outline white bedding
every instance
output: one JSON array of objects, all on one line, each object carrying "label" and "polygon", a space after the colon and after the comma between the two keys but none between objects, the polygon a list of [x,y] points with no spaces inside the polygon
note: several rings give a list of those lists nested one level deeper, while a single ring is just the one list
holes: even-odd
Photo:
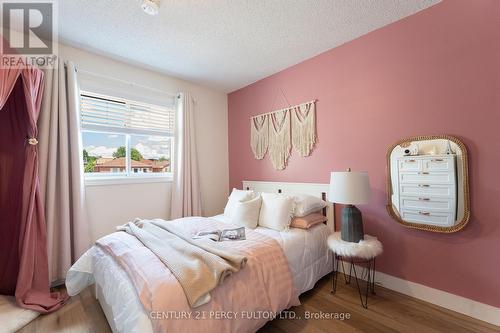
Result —
[{"label": "white bedding", "polygon": [[[283,249],[288,260],[294,281],[295,287],[300,294],[311,289],[320,278],[332,271],[331,255],[327,245],[327,239],[330,234],[330,229],[324,224],[320,224],[307,230],[296,228],[291,228],[286,231],[278,231],[262,227],[258,227],[254,230],[262,233],[278,241]],[[228,223],[224,215],[218,215],[212,218]]]},{"label": "white bedding", "polygon": [[[143,308],[127,275],[113,259],[97,247],[94,247],[78,260],[78,271],[85,270],[89,275],[75,274],[70,268],[66,282],[70,294],[77,294],[80,290],[79,286],[87,286],[89,281],[81,281],[82,278],[96,283],[99,297],[105,311],[112,312],[106,314],[114,331],[121,332],[153,332],[151,322]],[[318,280],[332,270],[332,258],[327,246],[327,240],[330,230],[326,225],[320,224],[308,230],[294,228],[281,232],[261,227],[256,228],[255,230],[275,239],[282,247],[289,263],[295,286],[300,294],[311,289]],[[228,222],[222,214],[212,218],[224,222]]]}]

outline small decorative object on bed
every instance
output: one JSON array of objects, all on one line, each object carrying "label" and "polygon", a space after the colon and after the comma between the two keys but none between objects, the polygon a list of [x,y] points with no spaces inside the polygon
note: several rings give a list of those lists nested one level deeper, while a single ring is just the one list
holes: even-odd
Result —
[{"label": "small decorative object on bed", "polygon": [[270,112],[252,117],[250,122],[251,130],[251,147],[255,158],[259,160],[263,158],[268,151],[273,167],[277,170],[282,170],[286,168],[287,162],[291,152],[292,145],[302,158],[310,155],[316,141],[316,117],[315,100],[283,109]]},{"label": "small decorative object on bed", "polygon": [[342,212],[341,237],[344,241],[356,243],[363,239],[364,234],[363,229],[362,215],[360,210],[353,205],[358,204],[364,204],[369,202],[371,195],[368,174],[365,172],[351,172],[350,168],[345,172],[332,172],[331,177],[329,193],[329,201],[337,203],[346,204]]},{"label": "small decorative object on bed", "polygon": [[[387,209],[391,217],[404,226],[423,230],[448,233],[455,232],[463,228],[468,222],[470,215],[467,150],[464,144],[457,138],[445,135],[423,136],[406,138],[397,142],[388,149],[387,156],[387,172],[388,202]],[[413,156],[407,156],[406,149],[410,146],[419,147]]]},{"label": "small decorative object on bed", "polygon": [[237,227],[239,228],[223,229],[224,230],[218,229],[206,231],[201,231],[192,236],[192,239],[209,239],[215,242],[229,241],[236,240],[246,240],[245,233],[245,227]]}]

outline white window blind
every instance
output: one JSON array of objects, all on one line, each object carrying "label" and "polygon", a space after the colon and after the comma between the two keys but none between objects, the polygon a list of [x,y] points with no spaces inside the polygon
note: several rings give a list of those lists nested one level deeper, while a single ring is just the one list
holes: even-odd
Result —
[{"label": "white window blind", "polygon": [[96,94],[87,92],[81,92],[81,125],[83,129],[139,134],[155,134],[165,136],[173,136],[174,132],[175,110],[174,106],[168,107],[164,107]]}]

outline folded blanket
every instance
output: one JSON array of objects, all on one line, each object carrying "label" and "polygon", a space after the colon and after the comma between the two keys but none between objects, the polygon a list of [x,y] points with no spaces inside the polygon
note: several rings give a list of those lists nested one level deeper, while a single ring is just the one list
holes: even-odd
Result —
[{"label": "folded blanket", "polygon": [[223,282],[226,277],[244,267],[247,258],[236,252],[219,247],[215,242],[205,239],[194,240],[172,224],[166,222],[162,220],[136,220],[117,228],[134,236],[157,256],[167,267],[177,279],[185,292],[187,300],[191,307],[195,308],[210,301],[210,291]]}]

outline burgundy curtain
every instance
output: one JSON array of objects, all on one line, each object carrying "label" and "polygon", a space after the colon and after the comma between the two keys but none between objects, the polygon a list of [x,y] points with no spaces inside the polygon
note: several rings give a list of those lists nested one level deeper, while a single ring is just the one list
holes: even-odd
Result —
[{"label": "burgundy curtain", "polygon": [[43,207],[40,197],[38,170],[37,123],[40,109],[43,86],[43,71],[33,68],[27,69],[0,69],[0,219],[0,293],[10,295],[14,294],[19,305],[23,307],[45,313],[55,311],[63,305],[68,296],[49,292],[46,232]]}]

